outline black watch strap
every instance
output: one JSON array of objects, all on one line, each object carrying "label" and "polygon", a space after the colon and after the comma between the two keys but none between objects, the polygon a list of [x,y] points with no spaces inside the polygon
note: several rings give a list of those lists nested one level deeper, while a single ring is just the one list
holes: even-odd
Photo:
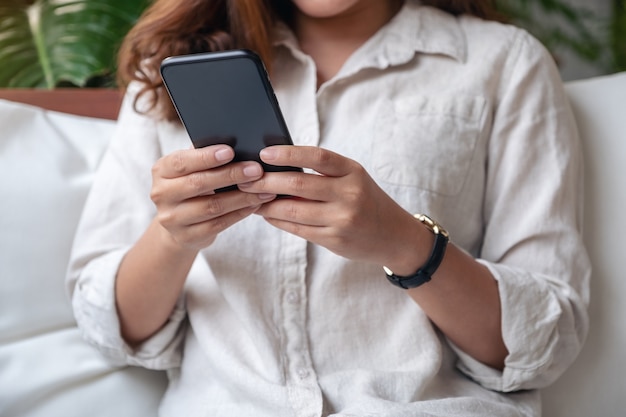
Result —
[{"label": "black watch strap", "polygon": [[448,233],[436,222],[429,217],[422,214],[414,215],[418,220],[428,227],[435,235],[435,241],[430,255],[426,263],[413,274],[408,276],[399,276],[395,274],[387,267],[383,267],[389,281],[393,284],[404,289],[408,289],[417,287],[429,281],[441,263],[443,259],[449,238]]}]

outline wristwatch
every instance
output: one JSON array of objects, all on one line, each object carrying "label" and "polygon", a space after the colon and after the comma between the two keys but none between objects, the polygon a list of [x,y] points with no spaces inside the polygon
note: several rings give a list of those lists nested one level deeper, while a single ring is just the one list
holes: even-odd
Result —
[{"label": "wristwatch", "polygon": [[393,284],[404,289],[408,289],[417,287],[431,280],[431,277],[435,272],[439,266],[444,256],[449,238],[448,232],[438,223],[429,217],[423,214],[415,214],[414,217],[427,227],[435,236],[435,241],[430,255],[426,263],[413,274],[408,276],[399,276],[395,274],[388,268],[383,265],[383,268],[389,281]]}]

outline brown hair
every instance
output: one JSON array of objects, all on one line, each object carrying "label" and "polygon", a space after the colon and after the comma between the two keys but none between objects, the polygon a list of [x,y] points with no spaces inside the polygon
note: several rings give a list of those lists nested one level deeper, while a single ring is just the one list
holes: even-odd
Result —
[{"label": "brown hair", "polygon": [[[120,49],[118,71],[118,82],[123,88],[133,81],[139,81],[142,86],[135,102],[135,108],[140,97],[148,95],[150,106],[146,111],[156,110],[158,117],[170,120],[179,120],[164,89],[159,73],[160,61],[169,56],[242,48],[250,49],[258,53],[269,68],[272,61],[271,30],[277,19],[289,23],[294,7],[290,0],[184,0],[155,0],[127,35]],[[498,19],[491,0],[422,0],[422,4],[436,7],[454,15],[469,14],[488,19]]]},{"label": "brown hair", "polygon": [[503,18],[496,10],[493,0],[422,0],[421,4],[432,6],[443,10],[456,16],[463,14],[470,14],[484,19],[493,20],[502,20]]}]

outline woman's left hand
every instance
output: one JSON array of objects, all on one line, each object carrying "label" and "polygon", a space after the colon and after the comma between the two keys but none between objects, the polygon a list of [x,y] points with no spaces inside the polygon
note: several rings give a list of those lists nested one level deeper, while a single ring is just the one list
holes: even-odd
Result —
[{"label": "woman's left hand", "polygon": [[417,224],[412,216],[391,199],[374,181],[359,163],[323,148],[296,146],[272,146],[261,151],[260,156],[266,164],[281,166],[293,166],[311,169],[322,175],[297,172],[266,173],[260,180],[238,185],[242,191],[253,193],[268,193],[293,196],[264,204],[256,213],[262,216],[274,226],[322,246],[341,256],[355,260],[364,260],[392,266],[395,257],[404,251],[397,251],[404,238],[415,239],[415,234],[410,234]]}]

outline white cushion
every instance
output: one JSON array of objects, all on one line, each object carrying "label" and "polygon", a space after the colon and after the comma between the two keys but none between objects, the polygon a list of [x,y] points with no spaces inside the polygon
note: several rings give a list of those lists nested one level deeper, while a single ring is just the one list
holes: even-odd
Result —
[{"label": "white cushion", "polygon": [[153,415],[165,383],[165,375],[140,369],[115,368],[107,364],[99,353],[80,339],[65,291],[64,281],[71,244],[83,204],[95,170],[114,127],[114,122],[45,111],[35,107],[0,100],[0,289],[0,415],[29,417],[40,416],[144,416]]},{"label": "white cushion", "polygon": [[112,368],[101,355],[83,341],[78,328],[70,327],[61,330],[50,331],[12,343],[0,345],[0,412],[1,416],[38,417],[66,416],[73,417],[154,417],[164,388],[164,375],[136,367]]},{"label": "white cushion", "polygon": [[67,302],[63,283],[71,242],[88,188],[113,125],[111,121],[84,118],[44,111],[36,108],[0,100],[0,193],[2,200],[0,207],[0,258],[0,277],[3,291],[0,296],[0,344],[46,331],[73,324],[71,308]]},{"label": "white cushion", "polygon": [[624,261],[626,254],[623,241],[626,234],[626,117],[626,72],[615,75],[568,83],[566,87],[582,138],[586,168],[585,189],[585,242],[592,260],[593,272],[591,287],[590,314],[591,319],[589,336],[579,358],[558,382],[544,392],[544,415],[551,417],[623,416],[626,409],[626,398],[624,387],[626,367],[626,285]]}]

